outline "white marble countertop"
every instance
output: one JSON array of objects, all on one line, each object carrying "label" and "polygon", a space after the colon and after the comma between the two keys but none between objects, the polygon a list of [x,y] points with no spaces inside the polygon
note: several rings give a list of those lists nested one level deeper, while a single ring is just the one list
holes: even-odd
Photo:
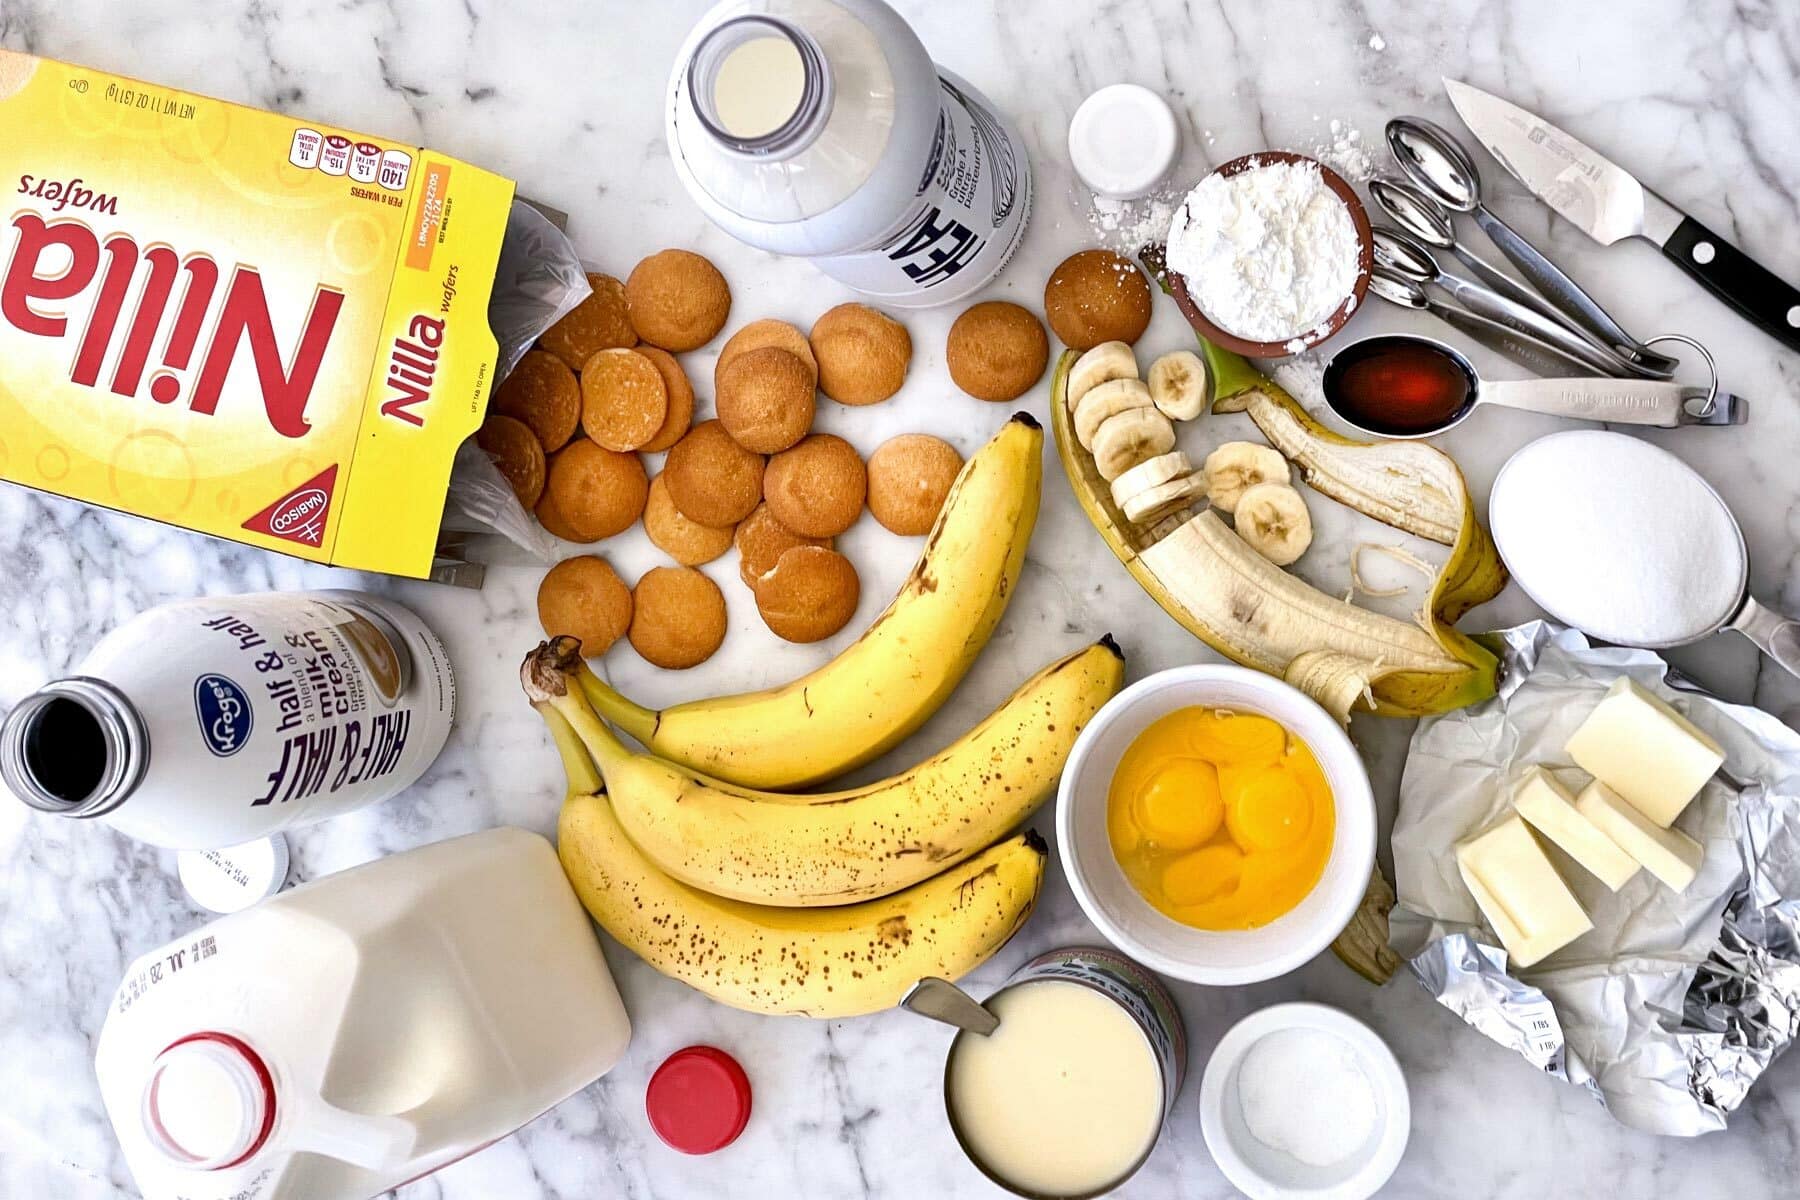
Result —
[{"label": "white marble countertop", "polygon": [[[1170,96],[1182,118],[1184,180],[1227,158],[1273,145],[1316,151],[1357,132],[1373,151],[1387,117],[1413,111],[1456,126],[1437,77],[1464,77],[1561,121],[1789,279],[1800,279],[1800,161],[1792,136],[1800,99],[1800,7],[1706,0],[1417,6],[1393,0],[970,4],[899,2],[941,62],[973,81],[1024,128],[1037,178],[1036,211],[1022,250],[990,293],[1037,307],[1050,265],[1099,237],[1067,166],[1063,130],[1079,99],[1107,82],[1138,81]],[[435,146],[517,177],[523,191],[571,213],[570,231],[593,264],[622,275],[649,250],[692,246],[720,263],[735,291],[731,327],[764,315],[808,323],[848,295],[804,265],[751,252],[710,227],[681,192],[665,154],[659,108],[667,65],[702,0],[318,4],[0,0],[0,43]],[[599,1196],[998,1196],[958,1154],[940,1113],[943,1031],[903,1014],[836,1023],[750,1017],[715,1005],[607,946],[637,1028],[630,1054],[608,1077],[517,1135],[403,1192],[406,1200]],[[464,703],[459,726],[437,767],[403,798],[296,835],[297,874],[306,879],[389,852],[503,822],[551,830],[562,784],[538,720],[519,698],[513,670],[538,633],[532,602],[540,567],[498,566],[480,593],[356,578],[0,486],[0,708],[75,662],[99,633],[146,606],[196,593],[362,584],[395,594],[424,613],[450,645]],[[1249,988],[1177,988],[1193,1047],[1189,1082],[1154,1157],[1124,1196],[1230,1196],[1199,1135],[1197,1073],[1224,1027],[1259,1005],[1301,997],[1339,1005],[1370,1022],[1394,1046],[1413,1088],[1413,1139],[1387,1197],[1782,1196],[1800,1168],[1800,1057],[1776,1064],[1723,1134],[1685,1143],[1623,1130],[1582,1091],[1544,1077],[1466,1028],[1404,975],[1377,991],[1326,955],[1289,977]],[[90,1057],[109,994],[128,960],[202,921],[175,881],[172,856],[89,825],[38,817],[0,803],[0,1197],[90,1200],[133,1194],[98,1101]],[[1497,211],[1547,248],[1637,333],[1681,330],[1705,339],[1754,413],[1750,427],[1652,435],[1706,472],[1745,523],[1759,595],[1800,608],[1797,358],[1729,313],[1642,243],[1601,249],[1552,216],[1482,157]],[[953,701],[897,758],[944,743],[1038,664],[1109,629],[1124,643],[1132,675],[1215,656],[1169,620],[1118,567],[1080,513],[1053,462],[1024,581],[993,643]],[[887,601],[917,551],[865,518],[842,542],[864,576],[863,612],[832,643],[789,649],[763,629],[729,558],[707,569],[724,583],[733,627],[722,653],[699,671],[659,674],[621,646],[607,664],[625,690],[657,703],[789,678],[834,652]],[[661,1146],[643,1116],[646,1076],[674,1048],[703,1040],[731,1049],[757,1089],[752,1125],[728,1153],[688,1159]],[[958,394],[941,363],[949,312],[908,315],[917,355],[901,396],[873,410],[821,405],[820,425],[870,451],[893,432],[928,428],[972,451],[1010,412]],[[1790,712],[1800,688],[1738,639],[1720,637],[1671,657],[1724,696]],[[1559,423],[1493,409],[1444,440],[1481,496],[1508,453]],[[979,994],[1037,949],[1096,939],[1054,868],[1038,916],[972,983]],[[1353,729],[1390,814],[1410,726],[1359,717]],[[1329,591],[1347,586],[1344,522],[1331,518],[1300,570]],[[1515,588],[1464,621],[1467,629],[1512,624],[1534,613]],[[605,548],[628,579],[652,565],[656,554],[637,533]],[[1154,354],[1190,341],[1166,303],[1139,350]],[[1236,435],[1240,417],[1192,432],[1200,447]],[[1359,328],[1428,324],[1373,307]],[[690,375],[705,383],[714,346],[690,358]]]}]

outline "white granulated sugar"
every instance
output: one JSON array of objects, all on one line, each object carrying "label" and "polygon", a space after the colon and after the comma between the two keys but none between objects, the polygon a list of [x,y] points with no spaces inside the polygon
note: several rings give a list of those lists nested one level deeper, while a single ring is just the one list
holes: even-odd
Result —
[{"label": "white granulated sugar", "polygon": [[1605,640],[1657,646],[1688,641],[1712,631],[1736,609],[1743,585],[1744,551],[1733,517],[1698,474],[1668,452],[1628,435],[1602,431],[1575,431],[1541,439],[1515,455],[1496,482],[1490,501],[1490,526],[1503,558],[1519,584],[1554,616]]},{"label": "white granulated sugar", "polygon": [[1344,202],[1328,187],[1315,163],[1262,162],[1232,176],[1210,175],[1191,191],[1174,216],[1168,235],[1168,266],[1183,276],[1192,299],[1210,319],[1231,334],[1258,342],[1311,341],[1310,337],[1353,291],[1360,251],[1354,225]]},{"label": "white granulated sugar", "polygon": [[1366,1144],[1383,1118],[1382,1101],[1368,1077],[1356,1049],[1338,1036],[1318,1029],[1292,1028],[1273,1031],[1257,1041],[1245,1056],[1237,1071],[1239,1104],[1244,1123],[1257,1142],[1314,1167],[1328,1167],[1348,1159]]}]

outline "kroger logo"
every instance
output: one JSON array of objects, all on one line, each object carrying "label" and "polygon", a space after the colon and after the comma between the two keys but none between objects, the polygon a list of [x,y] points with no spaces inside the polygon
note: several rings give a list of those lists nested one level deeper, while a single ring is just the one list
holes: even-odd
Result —
[{"label": "kroger logo", "polygon": [[234,754],[244,746],[251,730],[253,714],[247,693],[236,683],[223,675],[205,674],[195,680],[195,704],[202,735],[209,749],[214,755],[222,757]]}]

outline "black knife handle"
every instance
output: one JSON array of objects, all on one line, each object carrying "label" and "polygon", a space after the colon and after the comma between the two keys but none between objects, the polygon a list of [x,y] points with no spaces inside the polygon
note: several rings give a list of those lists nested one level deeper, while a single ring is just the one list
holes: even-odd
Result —
[{"label": "black knife handle", "polygon": [[1663,253],[1720,299],[1792,350],[1800,351],[1800,290],[1783,280],[1692,218],[1686,216],[1662,247]]}]

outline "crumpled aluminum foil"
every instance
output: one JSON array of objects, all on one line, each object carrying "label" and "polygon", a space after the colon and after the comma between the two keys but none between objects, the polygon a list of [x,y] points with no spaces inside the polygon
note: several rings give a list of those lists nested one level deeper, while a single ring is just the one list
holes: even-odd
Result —
[{"label": "crumpled aluminum foil", "polygon": [[[1540,620],[1494,634],[1504,645],[1502,686],[1496,699],[1419,724],[1405,768],[1393,841],[1398,903],[1391,916],[1391,943],[1432,996],[1491,1039],[1518,1052],[1535,1067],[1589,1089],[1621,1123],[1656,1134],[1690,1136],[1720,1130],[1758,1077],[1800,1032],[1800,735],[1762,710],[1723,702],[1695,688],[1651,651],[1593,646],[1579,633]],[[1677,826],[1706,845],[1706,861],[1692,886],[1678,896],[1643,871],[1616,894],[1548,846],[1594,922],[1595,930],[1526,971],[1508,972],[1506,955],[1486,929],[1454,863],[1453,844],[1504,814],[1513,779],[1527,766],[1539,763],[1573,786],[1585,780],[1563,751],[1564,741],[1620,673],[1672,701],[1727,749],[1726,766],[1684,813]]]}]

